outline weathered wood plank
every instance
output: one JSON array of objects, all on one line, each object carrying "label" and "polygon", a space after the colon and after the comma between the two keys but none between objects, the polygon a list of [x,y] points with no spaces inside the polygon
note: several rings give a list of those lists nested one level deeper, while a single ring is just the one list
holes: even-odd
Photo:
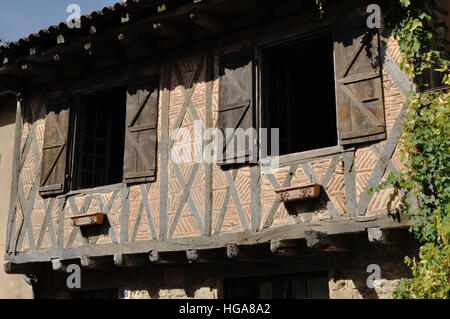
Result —
[{"label": "weathered wood plank", "polygon": [[414,87],[403,72],[400,70],[399,66],[395,63],[390,55],[386,51],[385,45],[381,45],[381,56],[383,60],[383,67],[394,81],[400,90],[402,94],[406,97],[409,92],[414,90]]},{"label": "weathered wood plank", "polygon": [[163,74],[161,75],[162,80],[161,87],[162,85],[161,112],[161,139],[159,143],[160,155],[160,199],[159,222],[159,238],[163,240],[167,238],[168,224],[167,209],[168,211],[168,181],[169,151],[169,116],[170,94],[171,63],[165,63],[162,69]]},{"label": "weathered wood plank", "polygon": [[7,253],[10,253],[13,246],[16,215],[16,209],[18,197],[19,170],[21,161],[21,155],[20,151],[23,125],[22,112],[23,106],[22,104],[23,98],[20,94],[17,98],[16,113],[15,127],[15,131],[13,155],[12,172],[11,187],[8,216],[7,225],[6,250]]},{"label": "weathered wood plank", "polygon": [[384,174],[392,156],[396,148],[401,134],[402,126],[402,120],[406,113],[406,101],[395,123],[387,140],[382,153],[381,153],[373,171],[366,185],[366,188],[360,197],[358,204],[358,215],[364,215],[374,195],[373,193],[369,194],[367,191],[367,188],[371,188],[376,187],[379,183]]},{"label": "weathered wood plank", "polygon": [[367,228],[378,227],[382,229],[405,228],[409,227],[409,222],[406,216],[401,216],[401,220],[395,220],[385,214],[379,214],[368,217],[359,217],[317,222],[310,222],[298,224],[275,227],[261,230],[257,232],[248,231],[216,235],[209,237],[202,236],[198,237],[175,238],[168,240],[149,240],[132,243],[119,244],[85,245],[78,247],[73,247],[62,249],[51,249],[42,251],[26,252],[19,252],[15,255],[9,255],[5,257],[7,261],[15,263],[38,262],[47,262],[55,258],[63,260],[78,258],[82,256],[98,257],[101,256],[113,256],[118,250],[125,254],[129,254],[148,253],[149,250],[157,250],[159,253],[164,252],[185,251],[189,249],[201,250],[206,249],[223,248],[226,244],[253,245],[268,242],[273,239],[301,239],[305,238],[305,231],[312,230],[324,232],[329,236],[341,234],[345,234],[365,232]]},{"label": "weathered wood plank", "polygon": [[[214,81],[215,76],[214,67],[214,57],[213,53],[206,54],[206,77],[205,108],[205,124],[204,122],[205,129],[213,128],[213,113]],[[204,202],[204,210],[205,214],[204,219],[204,227],[203,236],[210,236],[212,232],[212,221],[213,199],[213,165],[205,161],[204,166],[205,181]],[[214,141],[204,141],[203,142],[203,149],[205,149],[208,144]]]},{"label": "weathered wood plank", "polygon": [[355,158],[355,152],[347,152],[343,154],[344,168],[345,197],[346,212],[346,216],[349,217],[356,216],[357,204],[356,181],[356,168],[354,164]]},{"label": "weathered wood plank", "polygon": [[147,220],[148,225],[150,233],[153,239],[157,238],[156,230],[155,226],[151,212],[150,205],[148,199],[148,193],[151,186],[151,184],[147,184],[145,187],[142,183],[140,186],[140,188],[142,196],[142,204],[146,214]]},{"label": "weathered wood plank", "polygon": [[251,177],[250,175],[251,186],[251,230],[256,231],[260,228],[261,218],[261,173],[260,166],[256,165],[251,167]]},{"label": "weathered wood plank", "polygon": [[65,198],[58,198],[58,220],[57,241],[57,248],[62,249],[64,245],[64,228],[65,212],[65,208],[66,202]]},{"label": "weathered wood plank", "polygon": [[56,241],[53,224],[52,211],[53,208],[56,200],[55,198],[51,198],[49,199],[45,199],[43,200],[45,215],[40,229],[36,246],[38,250],[41,249],[43,238],[48,227],[51,243],[52,248],[56,248]]},{"label": "weathered wood plank", "polygon": [[124,186],[121,191],[121,202],[120,223],[120,242],[123,243],[128,242],[129,238],[129,200],[128,202],[129,196],[129,188],[125,186]]}]

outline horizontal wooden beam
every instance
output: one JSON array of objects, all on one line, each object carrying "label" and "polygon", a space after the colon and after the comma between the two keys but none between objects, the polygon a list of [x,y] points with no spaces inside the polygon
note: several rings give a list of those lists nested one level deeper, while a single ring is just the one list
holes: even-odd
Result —
[{"label": "horizontal wooden beam", "polygon": [[10,262],[6,262],[4,265],[4,269],[5,273],[10,274],[30,274],[47,273],[52,271],[52,266],[50,262],[33,263],[27,264],[15,264]]},{"label": "horizontal wooden beam", "polygon": [[206,30],[212,31],[216,33],[222,32],[225,28],[225,26],[224,22],[220,19],[212,15],[205,12],[199,11],[194,11],[189,14],[189,18],[191,22],[202,28]]},{"label": "horizontal wooden beam", "polygon": [[120,253],[116,253],[115,255],[114,253],[113,259],[115,266],[122,267],[142,267],[150,264],[146,254],[133,255],[129,254],[128,255]]},{"label": "horizontal wooden beam", "polygon": [[111,268],[112,264],[113,263],[109,261],[107,257],[95,257],[97,258],[86,256],[82,256],[80,259],[80,263],[83,268],[90,269],[106,269]]},{"label": "horizontal wooden beam", "polygon": [[299,248],[300,244],[298,240],[286,240],[274,239],[270,241],[270,249],[272,253],[272,254],[282,256],[291,256],[298,255],[300,252]]},{"label": "horizontal wooden beam", "polygon": [[189,249],[187,250],[186,251],[186,255],[188,262],[192,263],[193,262],[208,263],[215,262],[219,261],[220,258],[218,249],[198,250],[193,249]]},{"label": "horizontal wooden beam", "polygon": [[186,263],[188,257],[186,253],[186,251],[168,252],[160,252],[156,250],[151,250],[148,256],[148,260],[153,264],[169,264],[182,263]]},{"label": "horizontal wooden beam", "polygon": [[157,22],[153,24],[154,31],[155,30],[156,31],[161,35],[178,41],[185,42],[191,39],[193,37],[182,29],[177,27],[175,27],[161,22]]},{"label": "horizontal wooden beam", "polygon": [[348,234],[362,232],[366,232],[367,228],[376,227],[383,229],[405,228],[409,227],[407,216],[401,216],[400,220],[394,220],[384,214],[368,216],[337,220],[330,220],[318,222],[310,222],[269,228],[256,232],[251,231],[231,233],[216,235],[209,237],[204,236],[198,237],[175,238],[168,240],[149,240],[119,244],[114,244],[90,245],[60,249],[52,249],[40,251],[22,252],[17,252],[15,255],[11,254],[6,254],[5,259],[14,263],[41,262],[49,261],[54,258],[69,259],[75,259],[84,256],[96,257],[97,256],[112,256],[119,251],[125,254],[148,254],[149,250],[154,250],[158,251],[160,255],[165,252],[184,252],[189,249],[204,250],[204,249],[225,248],[225,244],[252,245],[266,243],[273,239],[304,239],[306,231],[313,230],[327,233],[328,236]]}]

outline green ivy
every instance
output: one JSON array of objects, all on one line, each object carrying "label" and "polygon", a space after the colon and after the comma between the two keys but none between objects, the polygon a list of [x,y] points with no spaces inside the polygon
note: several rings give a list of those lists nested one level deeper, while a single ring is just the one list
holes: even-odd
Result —
[{"label": "green ivy", "polygon": [[439,75],[443,86],[450,85],[448,52],[444,49],[448,43],[440,36],[446,28],[445,24],[439,22],[437,13],[442,11],[437,1],[428,1],[400,0],[400,7],[395,11],[395,17],[389,20],[392,27],[392,35],[398,42],[403,58],[400,67],[414,82],[417,90],[409,93],[407,104],[407,114],[403,124],[402,136],[400,141],[401,159],[405,167],[400,171],[392,173],[388,176],[387,180],[376,188],[377,191],[392,185],[398,194],[403,194],[403,213],[409,215],[411,220],[410,230],[421,243],[418,258],[405,257],[405,261],[412,271],[412,277],[403,279],[393,293],[395,298],[450,298],[449,269],[450,199],[450,94],[448,90],[427,91],[431,71]]},{"label": "green ivy", "polygon": [[[443,298],[448,299],[450,295],[449,273],[450,255],[449,247],[450,223],[450,94],[448,89],[431,91],[429,81],[431,74],[438,75],[443,86],[450,86],[450,63],[447,49],[449,43],[442,38],[443,31],[448,29],[444,23],[439,21],[439,14],[446,14],[435,0],[400,0],[390,3],[391,9],[385,20],[387,27],[392,30],[392,35],[397,41],[403,57],[400,67],[413,82],[416,90],[408,94],[407,101],[407,115],[402,124],[402,135],[400,140],[401,160],[404,165],[404,169],[390,174],[387,179],[376,188],[367,191],[377,191],[392,186],[396,194],[401,194],[402,203],[401,208],[403,213],[410,216],[411,224],[410,230],[421,243],[418,258],[405,257],[405,262],[411,270],[413,277],[402,279],[394,292],[394,298]],[[322,0],[316,0],[320,11],[323,12]]]}]

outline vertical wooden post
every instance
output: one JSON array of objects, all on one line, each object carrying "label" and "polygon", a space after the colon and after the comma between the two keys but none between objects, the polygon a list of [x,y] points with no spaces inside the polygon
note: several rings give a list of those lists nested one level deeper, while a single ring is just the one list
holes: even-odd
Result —
[{"label": "vertical wooden post", "polygon": [[160,199],[159,222],[159,236],[161,240],[167,239],[168,218],[167,220],[168,198],[168,185],[169,149],[169,116],[170,94],[170,82],[171,64],[167,62],[162,69],[162,88],[161,115],[161,135],[160,146],[161,152],[160,183]]},{"label": "vertical wooden post", "polygon": [[20,92],[17,96],[16,114],[15,129],[14,150],[12,170],[11,190],[10,195],[10,201],[8,215],[7,227],[6,248],[6,253],[10,253],[14,245],[14,232],[15,226],[16,206],[16,202],[18,193],[18,189],[20,160],[20,150],[22,134],[23,124],[22,112],[23,106],[23,97]]},{"label": "vertical wooden post", "polygon": [[[205,129],[209,129],[213,127],[212,110],[213,101],[214,77],[215,77],[214,70],[214,57],[213,53],[208,53],[206,56],[206,80],[205,113]],[[204,160],[205,178],[205,204],[205,216],[204,229],[203,236],[210,236],[212,232],[212,220],[213,198],[213,193],[212,189],[213,181],[213,168],[212,163],[208,163]],[[203,149],[204,151],[207,141],[203,141]]]},{"label": "vertical wooden post", "polygon": [[346,213],[346,217],[352,217],[356,216],[357,209],[356,186],[356,177],[355,156],[355,151],[351,151],[343,154],[344,168],[345,197]]}]

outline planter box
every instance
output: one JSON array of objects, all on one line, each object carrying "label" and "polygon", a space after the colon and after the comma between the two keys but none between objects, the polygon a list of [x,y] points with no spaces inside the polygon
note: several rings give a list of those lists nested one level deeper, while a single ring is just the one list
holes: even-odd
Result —
[{"label": "planter box", "polygon": [[83,214],[71,216],[72,222],[73,222],[73,226],[82,226],[99,225],[103,224],[105,215],[104,213],[100,213],[96,212],[98,213],[93,213]]},{"label": "planter box", "polygon": [[278,196],[280,201],[285,202],[289,202],[305,200],[318,198],[320,194],[320,189],[321,185],[314,183],[310,183],[306,184],[302,184],[285,188],[275,189],[275,192]]}]

